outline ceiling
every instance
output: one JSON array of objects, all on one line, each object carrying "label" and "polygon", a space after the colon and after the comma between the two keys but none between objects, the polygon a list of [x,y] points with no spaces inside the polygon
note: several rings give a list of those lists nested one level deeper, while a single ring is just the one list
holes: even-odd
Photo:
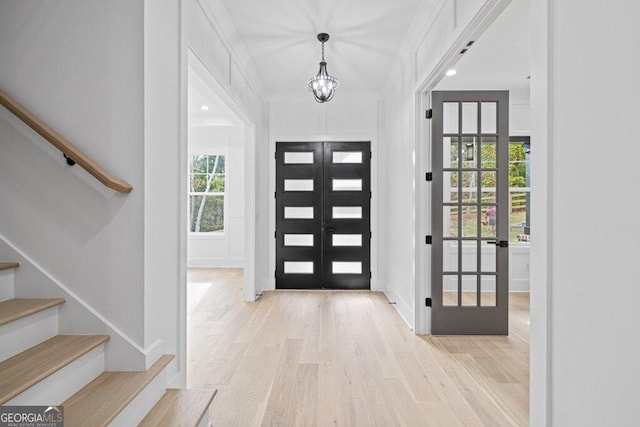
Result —
[{"label": "ceiling", "polygon": [[[283,95],[306,94],[306,82],[317,73],[321,45],[315,36],[320,32],[328,32],[331,37],[325,47],[329,73],[338,78],[341,84],[340,92],[373,92],[379,94],[386,82],[389,72],[397,59],[414,17],[434,9],[440,0],[397,0],[393,3],[388,0],[325,0],[320,2],[308,0],[222,0],[238,34],[256,69],[266,93]],[[454,77],[445,77],[437,87],[438,90],[507,89],[528,99],[530,42],[529,0],[513,0],[505,10],[455,65],[458,72]],[[238,126],[242,125],[199,75],[190,66],[189,89],[189,119],[192,126]],[[209,111],[201,111],[200,105],[209,105]]]},{"label": "ceiling", "polygon": [[379,92],[384,85],[392,66],[397,60],[402,42],[419,7],[435,7],[439,0],[268,0],[224,0],[224,4],[268,94],[298,92],[302,87],[305,91],[308,80],[317,73],[321,55],[321,45],[316,37],[319,32],[329,33],[330,39],[325,45],[325,56],[328,72],[339,80],[342,91],[370,91]]},{"label": "ceiling", "polygon": [[189,126],[220,127],[241,127],[242,123],[238,117],[232,112],[214,91],[196,69],[190,65],[188,69],[188,114]]},{"label": "ceiling", "polygon": [[528,97],[530,69],[530,0],[513,0],[494,22],[459,60],[454,67],[457,71],[456,75],[444,78],[437,86],[437,90],[508,90],[519,95]]}]

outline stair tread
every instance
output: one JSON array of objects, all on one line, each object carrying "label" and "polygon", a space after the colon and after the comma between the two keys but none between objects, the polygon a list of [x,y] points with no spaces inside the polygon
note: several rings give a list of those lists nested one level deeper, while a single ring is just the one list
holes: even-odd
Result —
[{"label": "stair tread", "polygon": [[65,302],[64,298],[16,298],[0,302],[0,326],[52,307],[56,306]]},{"label": "stair tread", "polygon": [[173,427],[191,427],[198,426],[211,402],[216,394],[217,390],[210,391],[175,389],[167,389],[164,395],[146,416],[138,426],[148,426],[169,425]]},{"label": "stair tread", "polygon": [[58,335],[10,358],[0,363],[0,404],[3,404],[35,384],[49,376],[108,340],[109,335]]},{"label": "stair tread", "polygon": [[0,270],[12,269],[17,268],[21,265],[20,264],[19,262],[0,262]]},{"label": "stair tread", "polygon": [[63,403],[65,414],[65,423],[69,425],[85,425],[98,426],[107,425],[145,388],[173,359],[174,355],[164,355],[146,371],[118,372],[105,372],[77,392]]}]

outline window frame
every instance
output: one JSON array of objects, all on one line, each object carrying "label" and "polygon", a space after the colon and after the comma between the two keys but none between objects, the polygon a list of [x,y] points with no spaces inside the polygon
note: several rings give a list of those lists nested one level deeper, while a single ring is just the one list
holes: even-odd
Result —
[{"label": "window frame", "polygon": [[[511,135],[509,138],[509,143],[511,144],[520,143],[529,145],[529,151],[531,148],[531,137],[527,135]],[[511,193],[527,193],[531,196],[531,187],[530,185],[527,187],[513,187],[509,186],[509,197],[511,198]],[[509,241],[509,245],[528,247],[530,246],[530,241],[520,241]],[[509,228],[510,233],[512,225],[510,222]],[[509,158],[509,164],[511,164],[511,160]],[[526,204],[525,209],[526,211]],[[531,227],[531,225],[528,226]]]},{"label": "window frame", "polygon": [[[213,240],[226,238],[226,232],[228,224],[227,217],[228,181],[228,163],[229,157],[226,150],[216,149],[218,150],[196,150],[188,152],[187,165],[187,216],[189,220],[187,224],[188,239],[205,240]],[[190,187],[191,177],[190,165],[189,163],[192,156],[222,156],[225,161],[224,184],[224,192],[192,192]],[[197,232],[191,231],[191,218],[190,214],[191,200],[191,196],[217,196],[222,197],[223,205],[223,229],[216,231],[201,231]]]}]

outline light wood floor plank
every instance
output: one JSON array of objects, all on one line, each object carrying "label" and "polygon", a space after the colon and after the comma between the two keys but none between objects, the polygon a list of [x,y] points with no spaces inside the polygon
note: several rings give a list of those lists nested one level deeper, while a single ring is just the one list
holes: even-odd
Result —
[{"label": "light wood floor plank", "polygon": [[529,294],[511,294],[510,299],[510,337],[463,336],[415,336],[382,293],[354,291],[283,291],[267,292],[254,303],[242,301],[242,269],[191,269],[188,280],[197,292],[189,293],[188,346],[188,388],[219,390],[209,412],[213,426],[305,425],[317,426],[527,426],[529,416]]}]

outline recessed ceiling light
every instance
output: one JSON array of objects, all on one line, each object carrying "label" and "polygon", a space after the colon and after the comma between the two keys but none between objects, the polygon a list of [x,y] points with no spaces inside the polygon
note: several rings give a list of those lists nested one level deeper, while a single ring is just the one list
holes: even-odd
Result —
[{"label": "recessed ceiling light", "polygon": [[457,70],[453,69],[450,69],[446,71],[446,76],[453,76],[457,74]]},{"label": "recessed ceiling light", "polygon": [[201,105],[200,108],[203,111],[209,111],[209,106],[207,105]]}]

